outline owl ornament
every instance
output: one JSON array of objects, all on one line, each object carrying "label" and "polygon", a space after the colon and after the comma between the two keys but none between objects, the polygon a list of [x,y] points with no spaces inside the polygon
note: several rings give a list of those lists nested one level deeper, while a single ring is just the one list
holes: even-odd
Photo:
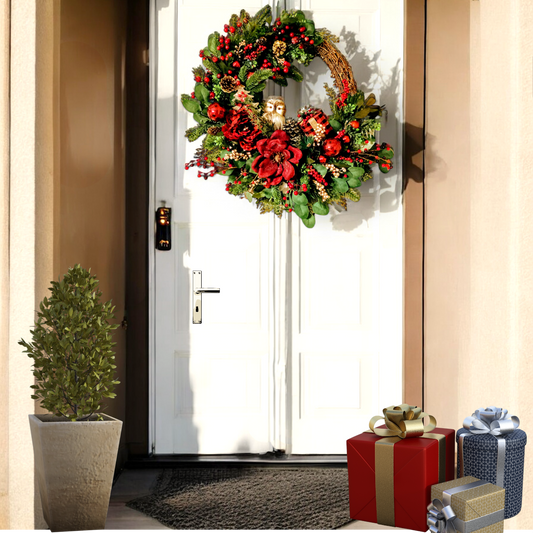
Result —
[{"label": "owl ornament", "polygon": [[263,117],[265,120],[273,125],[275,130],[279,130],[283,129],[285,122],[285,118],[286,108],[285,103],[282,97],[276,96],[270,96],[264,103],[264,112]]}]

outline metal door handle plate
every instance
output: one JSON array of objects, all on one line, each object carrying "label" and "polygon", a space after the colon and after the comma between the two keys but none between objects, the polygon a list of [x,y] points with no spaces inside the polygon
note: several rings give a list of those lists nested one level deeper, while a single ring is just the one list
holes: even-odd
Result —
[{"label": "metal door handle plate", "polygon": [[202,293],[220,293],[220,288],[206,287],[202,287],[202,271],[197,270],[193,270],[193,324],[202,324]]}]

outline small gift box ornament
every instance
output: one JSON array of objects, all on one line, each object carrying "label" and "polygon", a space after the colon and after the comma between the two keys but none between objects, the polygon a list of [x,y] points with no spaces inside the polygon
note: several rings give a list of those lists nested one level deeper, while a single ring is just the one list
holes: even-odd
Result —
[{"label": "small gift box ornament", "polygon": [[325,113],[321,109],[310,107],[312,108],[304,108],[300,110],[298,114],[299,118],[299,125],[305,135],[314,137],[318,135],[322,138],[329,135],[333,130]]},{"label": "small gift box ornament", "polygon": [[520,422],[518,417],[509,415],[507,410],[492,406],[485,409],[479,409],[471,416],[464,419],[463,426],[457,433],[458,448],[457,477],[472,476],[491,483],[505,489],[505,518],[511,518],[520,512],[522,503],[523,477],[524,470],[525,448],[527,441],[526,433],[518,428]]},{"label": "small gift box ornament", "polygon": [[[370,430],[348,440],[347,444],[350,514],[352,519],[360,520],[421,531],[427,531],[426,514],[432,485],[454,478],[455,430],[436,428],[436,419],[408,403],[383,409],[384,417],[377,416],[370,419]],[[386,427],[374,427],[383,418]],[[424,424],[423,417],[429,417],[429,424]]]},{"label": "small gift box ornament", "polygon": [[490,483],[470,476],[434,485],[431,489],[431,497],[432,503],[428,504],[427,525],[431,533],[439,533],[443,532],[450,533],[502,533],[504,528],[504,510],[505,490]]}]

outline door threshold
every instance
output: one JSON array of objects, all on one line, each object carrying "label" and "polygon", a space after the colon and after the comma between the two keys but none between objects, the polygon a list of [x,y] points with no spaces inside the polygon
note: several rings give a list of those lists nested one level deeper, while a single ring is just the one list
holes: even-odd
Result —
[{"label": "door threshold", "polygon": [[218,455],[168,454],[145,456],[135,456],[128,459],[125,466],[126,469],[159,468],[198,467],[235,467],[260,466],[283,467],[290,466],[313,467],[347,467],[347,455],[288,455],[269,452],[265,454],[240,454]]}]

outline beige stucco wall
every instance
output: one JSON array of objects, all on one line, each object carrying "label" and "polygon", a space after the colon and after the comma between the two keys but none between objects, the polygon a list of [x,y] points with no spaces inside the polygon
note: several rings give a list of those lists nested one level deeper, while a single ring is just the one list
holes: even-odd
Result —
[{"label": "beige stucco wall", "polygon": [[[426,410],[435,415],[442,426],[460,428],[463,419],[478,408],[493,405],[504,407],[520,418],[522,427],[533,436],[533,412],[529,407],[533,397],[532,341],[533,337],[533,185],[530,149],[533,139],[533,96],[532,77],[533,37],[533,3],[528,0],[433,0],[428,2],[426,203],[425,380]],[[533,529],[533,517],[527,511],[533,501],[533,456],[529,444],[527,448],[522,514],[505,522],[506,529]]]},{"label": "beige stucco wall", "polygon": [[8,418],[9,408],[9,381],[8,377],[9,363],[8,359],[9,349],[9,37],[9,29],[10,19],[9,0],[0,0],[0,44],[2,52],[0,54],[0,471],[5,474],[0,476],[0,529],[7,529],[9,522],[9,501],[8,497],[9,479],[7,474],[9,469],[8,440],[9,422]]},{"label": "beige stucco wall", "polygon": [[27,480],[33,480],[33,455],[27,415],[34,410],[30,387],[33,381],[30,359],[22,355],[17,342],[23,336],[27,337],[29,326],[33,323],[36,296],[35,271],[37,258],[35,254],[36,162],[35,156],[36,142],[35,118],[36,90],[35,63],[35,41],[36,7],[33,2],[11,2],[11,93],[10,168],[9,243],[9,386],[8,440],[9,526],[24,529],[34,528],[34,485]]}]

